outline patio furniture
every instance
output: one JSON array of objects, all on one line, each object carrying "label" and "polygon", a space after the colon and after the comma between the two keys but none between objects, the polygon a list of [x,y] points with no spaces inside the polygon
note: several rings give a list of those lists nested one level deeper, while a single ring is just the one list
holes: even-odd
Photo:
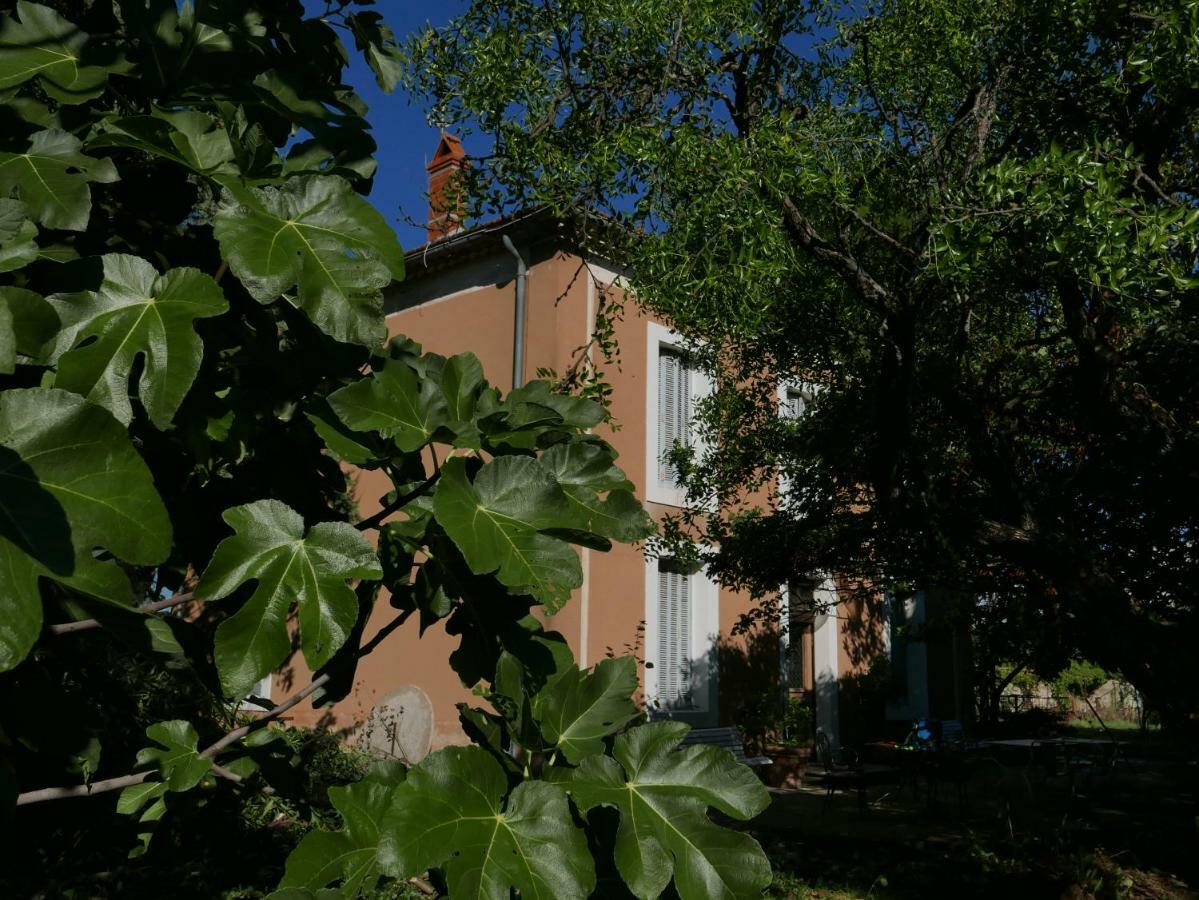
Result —
[{"label": "patio furniture", "polygon": [[942,746],[966,746],[966,741],[964,727],[960,720],[944,720],[941,724],[941,742]]},{"label": "patio furniture", "polygon": [[825,788],[825,809],[838,790],[856,792],[858,799],[859,810],[864,813],[868,807],[867,789],[871,787],[895,783],[900,779],[900,770],[896,766],[863,763],[853,754],[834,751],[827,734],[818,727],[815,744],[815,755],[816,767],[809,769],[805,776]]},{"label": "patio furniture", "polygon": [[772,760],[766,756],[747,757],[745,752],[743,739],[739,730],[734,727],[717,727],[719,728],[692,729],[681,742],[680,746],[686,746],[698,744],[720,747],[730,751],[738,762],[753,767],[770,765]]},{"label": "patio furniture", "polygon": [[1040,770],[1046,780],[1061,776],[1066,776],[1072,798],[1077,794],[1078,781],[1080,777],[1089,782],[1093,778],[1108,775],[1112,772],[1119,755],[1119,743],[1111,740],[1080,738],[1014,738],[1010,739],[983,741],[982,746],[991,751],[997,763],[1019,768],[1027,790],[1032,795],[1032,786],[1027,773],[1031,770]]}]

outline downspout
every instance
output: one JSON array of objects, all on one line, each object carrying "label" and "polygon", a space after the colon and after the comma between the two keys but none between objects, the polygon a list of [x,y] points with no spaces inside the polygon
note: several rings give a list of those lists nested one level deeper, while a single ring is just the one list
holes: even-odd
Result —
[{"label": "downspout", "polygon": [[513,357],[513,373],[512,384],[514,389],[523,386],[524,346],[527,269],[527,265],[507,234],[500,236],[504,246],[517,261],[516,282],[515,315]]}]

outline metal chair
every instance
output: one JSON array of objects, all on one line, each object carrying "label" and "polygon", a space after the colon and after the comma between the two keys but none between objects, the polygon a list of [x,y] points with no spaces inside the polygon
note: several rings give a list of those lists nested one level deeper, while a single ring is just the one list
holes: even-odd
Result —
[{"label": "metal chair", "polygon": [[826,789],[824,807],[827,808],[837,790],[857,792],[859,812],[865,812],[868,807],[867,789],[872,786],[891,783],[899,779],[899,770],[893,766],[864,765],[851,753],[834,751],[830,740],[822,728],[817,728],[815,746],[816,760],[823,771],[815,776]]}]

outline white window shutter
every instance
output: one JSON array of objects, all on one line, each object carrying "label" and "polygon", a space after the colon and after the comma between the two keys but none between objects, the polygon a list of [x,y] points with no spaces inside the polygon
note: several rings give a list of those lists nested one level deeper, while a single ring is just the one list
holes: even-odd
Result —
[{"label": "white window shutter", "polygon": [[662,560],[659,567],[657,674],[659,699],[666,707],[685,707],[690,705],[691,693],[690,650],[691,612],[690,584],[686,575],[668,568],[668,561]]},{"label": "white window shutter", "polygon": [[658,386],[659,390],[658,409],[658,420],[659,482],[673,484],[677,483],[677,474],[666,458],[676,441],[687,442],[690,419],[690,384],[689,371],[683,356],[674,351],[663,349],[659,355]]},{"label": "white window shutter", "polygon": [[678,586],[678,598],[679,620],[678,635],[679,669],[679,698],[682,705],[691,706],[691,667],[690,650],[691,614],[690,579],[680,573],[675,573]]},{"label": "white window shutter", "polygon": [[803,395],[801,391],[789,388],[786,392],[783,411],[785,417],[791,419],[797,419],[801,417],[805,409],[806,403]]}]

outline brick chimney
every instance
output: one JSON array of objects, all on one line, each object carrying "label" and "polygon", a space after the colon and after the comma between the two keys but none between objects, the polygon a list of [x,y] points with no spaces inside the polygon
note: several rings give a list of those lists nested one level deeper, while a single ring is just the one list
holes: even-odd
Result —
[{"label": "brick chimney", "polygon": [[460,196],[455,195],[462,189],[457,175],[467,165],[466,154],[458,138],[442,130],[435,154],[426,167],[428,174],[429,215],[427,229],[428,242],[433,242],[457,233],[463,228],[463,206]]}]

